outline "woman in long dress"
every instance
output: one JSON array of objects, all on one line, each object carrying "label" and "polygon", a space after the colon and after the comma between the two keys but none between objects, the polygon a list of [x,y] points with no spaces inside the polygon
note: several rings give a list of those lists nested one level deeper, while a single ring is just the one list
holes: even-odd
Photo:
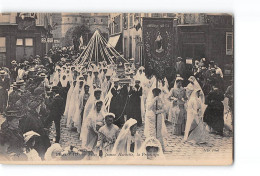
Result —
[{"label": "woman in long dress", "polygon": [[[82,148],[86,148],[87,151],[93,151],[96,146],[98,138],[98,130],[100,129],[97,129],[98,125],[96,124],[101,123],[104,125],[104,119],[105,113],[102,107],[103,106],[103,102],[100,100],[98,101],[97,101],[88,116],[85,123],[83,124],[81,134],[82,144]],[[100,128],[100,125],[99,126]]]},{"label": "woman in long dress", "polygon": [[158,88],[154,88],[149,94],[147,99],[147,103],[145,119],[144,136],[145,134],[146,138],[153,137],[157,138],[160,142],[162,146],[163,150],[165,145],[164,142],[164,136],[165,138],[167,136],[167,132],[163,114],[165,111],[165,109],[162,98],[159,96],[161,92],[162,91]]},{"label": "woman in long dress", "polygon": [[76,98],[74,102],[75,104],[75,114],[73,116],[72,120],[74,124],[74,128],[75,127],[77,128],[77,132],[80,133],[81,129],[81,113],[84,107],[83,104],[83,100],[85,92],[83,84],[84,84],[84,81],[82,80],[80,80],[79,92],[78,90],[77,95],[77,100]]},{"label": "woman in long dress", "polygon": [[214,82],[212,88],[212,89],[209,94],[208,94],[206,103],[208,104],[208,105],[204,113],[204,116],[203,121],[207,123],[207,125],[211,128],[211,132],[216,133],[216,134],[221,136],[223,135],[224,121],[224,106],[222,102],[224,99],[224,95],[216,86],[215,88]]},{"label": "woman in long dress", "polygon": [[187,99],[185,90],[182,86],[182,84],[183,78],[179,77],[176,77],[176,79],[175,86],[171,89],[169,99],[172,100],[173,105],[171,106],[169,114],[173,117],[171,117],[173,124],[173,134],[178,135],[182,135],[184,132],[185,128],[186,114],[185,103]]},{"label": "woman in long dress", "polygon": [[[91,93],[90,91],[90,96],[84,107],[83,115],[82,120],[82,125],[80,134],[80,138],[82,141],[82,137],[86,134],[87,126],[86,128],[88,120],[87,119],[91,111],[95,105],[95,102],[99,100],[100,100],[102,92],[100,89],[95,89],[94,93]],[[104,110],[104,105],[102,106],[103,108]]]},{"label": "woman in long dress", "polygon": [[201,89],[197,89],[193,91],[187,104],[188,104],[187,111],[187,119],[186,124],[184,137],[184,141],[189,140],[195,141],[197,143],[206,142],[206,136],[207,132],[204,124],[202,118],[203,117],[202,110],[203,104],[201,96],[202,96],[202,91]]},{"label": "woman in long dress", "polygon": [[118,155],[120,155],[124,158],[128,159],[128,156],[137,156],[137,154],[141,147],[141,137],[137,132],[137,122],[135,119],[131,118],[130,119],[126,121],[123,127],[120,132],[113,148],[112,153],[117,155],[120,159],[121,157]]},{"label": "woman in long dress", "polygon": [[66,104],[65,108],[64,115],[67,119],[68,116],[69,106],[72,94],[77,82],[78,81],[74,81],[72,85],[71,85],[69,90],[67,94]]}]

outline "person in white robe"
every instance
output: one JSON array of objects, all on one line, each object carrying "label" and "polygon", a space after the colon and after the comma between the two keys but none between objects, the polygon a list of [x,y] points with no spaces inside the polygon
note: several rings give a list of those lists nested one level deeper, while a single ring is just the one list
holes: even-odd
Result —
[{"label": "person in white robe", "polygon": [[141,147],[141,142],[142,140],[140,135],[138,134],[137,129],[137,122],[135,119],[131,118],[130,119],[126,121],[119,134],[116,140],[114,147],[112,151],[112,154],[116,154],[117,156],[117,158],[125,159],[129,159],[129,157],[135,157],[139,151]]},{"label": "person in white robe", "polygon": [[202,91],[201,89],[197,89],[193,91],[187,104],[188,104],[187,113],[187,118],[184,136],[184,141],[190,141],[198,143],[205,143],[208,132],[206,129],[206,125],[203,121],[202,106],[204,104],[202,101],[201,96],[203,96]]},{"label": "person in white robe", "polygon": [[61,71],[60,67],[58,67],[54,74],[53,79],[53,86],[57,86],[60,80],[61,72]]},{"label": "person in white robe", "polygon": [[158,139],[160,141],[163,148],[164,150],[165,145],[164,138],[168,137],[167,136],[167,131],[163,114],[165,111],[165,106],[161,97],[160,98],[161,90],[158,88],[154,88],[149,94],[147,100],[146,112],[145,117],[145,121],[144,134],[147,138],[150,137],[154,137]]},{"label": "person in white robe", "polygon": [[78,92],[75,93],[77,98],[76,98],[74,102],[75,104],[75,112],[72,118],[72,119],[74,126],[75,127],[77,128],[77,132],[80,133],[81,131],[81,113],[84,107],[83,106],[83,100],[85,92],[84,87],[84,83],[83,76],[82,78],[79,82],[79,88]]},{"label": "person in white robe", "polygon": [[[95,102],[95,106],[94,106],[86,119],[85,123],[83,122],[81,134],[82,146],[82,148],[86,149],[88,151],[94,151],[97,144],[98,138],[98,131],[100,127],[104,125],[104,120],[105,112],[103,108],[102,109],[103,103],[101,100],[99,100]],[[99,124],[102,123],[102,125]],[[97,125],[98,124],[100,125]]]},{"label": "person in white robe", "polygon": [[[113,123],[115,116],[113,113],[107,113],[105,116],[105,125],[100,128],[98,132],[98,139],[96,147],[100,150],[98,151],[102,151],[103,154],[111,154],[113,148],[116,140],[119,133],[119,127],[114,124]],[[101,155],[102,157],[102,154]]]},{"label": "person in white robe", "polygon": [[67,94],[66,104],[64,114],[65,118],[68,118],[68,114],[70,106],[72,96],[74,88],[76,87],[77,81],[74,81],[72,85],[71,85],[69,90]]},{"label": "person in white robe", "polygon": [[103,97],[105,100],[105,98],[109,91],[112,85],[111,78],[111,74],[109,71],[105,76],[105,80],[103,81],[102,86]]}]

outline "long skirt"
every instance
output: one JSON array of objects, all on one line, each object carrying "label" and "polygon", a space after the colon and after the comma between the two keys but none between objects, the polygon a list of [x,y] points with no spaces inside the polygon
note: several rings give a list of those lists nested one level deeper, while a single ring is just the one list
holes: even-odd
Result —
[{"label": "long skirt", "polygon": [[222,102],[216,102],[213,104],[208,105],[205,111],[203,121],[209,126],[216,132],[220,134],[223,134],[224,122],[224,106]]},{"label": "long skirt", "polygon": [[179,109],[179,113],[177,114],[176,118],[173,119],[173,134],[176,135],[180,135],[184,134],[186,121],[186,111],[184,105],[180,104],[182,105],[178,105]]}]

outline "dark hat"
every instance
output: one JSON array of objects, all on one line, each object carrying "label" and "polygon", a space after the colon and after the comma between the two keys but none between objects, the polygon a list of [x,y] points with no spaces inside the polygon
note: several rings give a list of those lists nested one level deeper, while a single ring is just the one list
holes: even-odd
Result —
[{"label": "dark hat", "polygon": [[22,112],[15,108],[9,108],[4,112],[4,116],[8,122],[9,121],[10,121],[16,118],[18,118],[18,119],[22,117],[23,117],[24,114]]},{"label": "dark hat", "polygon": [[20,80],[14,83],[18,86],[21,86],[25,84],[25,81],[24,80]]}]

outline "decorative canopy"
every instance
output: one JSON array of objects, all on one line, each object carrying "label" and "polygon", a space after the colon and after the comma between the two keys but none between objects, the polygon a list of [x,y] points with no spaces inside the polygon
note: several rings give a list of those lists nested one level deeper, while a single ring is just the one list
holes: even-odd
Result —
[{"label": "decorative canopy", "polygon": [[94,62],[97,64],[102,61],[106,61],[111,64],[114,64],[116,59],[119,57],[121,57],[124,61],[128,62],[127,60],[118,53],[110,42],[106,42],[108,41],[100,34],[99,30],[96,30],[84,50],[80,55],[73,63],[73,64],[78,65],[86,65],[90,63],[90,62]]}]

